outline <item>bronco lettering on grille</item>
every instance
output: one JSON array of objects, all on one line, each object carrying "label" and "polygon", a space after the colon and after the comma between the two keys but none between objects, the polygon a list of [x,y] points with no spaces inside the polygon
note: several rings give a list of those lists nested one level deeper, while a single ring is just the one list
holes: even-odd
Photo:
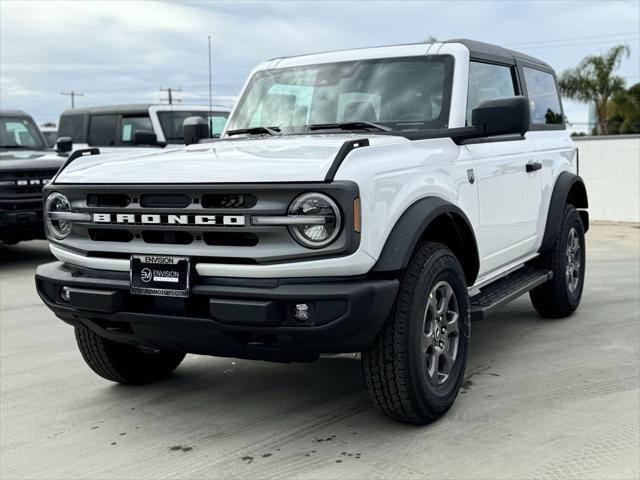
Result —
[{"label": "bronco lettering on grille", "polygon": [[179,215],[173,214],[124,214],[94,213],[92,217],[94,223],[138,224],[167,225],[213,225],[236,226],[245,226],[245,217],[242,215],[187,215],[183,214]]}]

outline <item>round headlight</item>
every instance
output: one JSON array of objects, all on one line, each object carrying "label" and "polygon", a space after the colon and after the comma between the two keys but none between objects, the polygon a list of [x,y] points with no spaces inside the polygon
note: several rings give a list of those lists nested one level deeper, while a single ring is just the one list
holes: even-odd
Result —
[{"label": "round headlight", "polygon": [[71,206],[69,201],[66,196],[58,192],[54,192],[48,196],[45,205],[45,214],[46,222],[49,232],[57,239],[63,239],[70,233],[72,224],[69,220],[55,219],[51,218],[50,213],[57,212],[71,212]]},{"label": "round headlight", "polygon": [[305,247],[312,248],[320,248],[329,244],[335,240],[340,233],[341,221],[341,216],[340,211],[336,203],[329,196],[319,193],[306,193],[295,199],[289,208],[288,215],[299,216],[306,216],[313,217],[309,224],[302,223],[289,226],[289,230],[294,238]]}]

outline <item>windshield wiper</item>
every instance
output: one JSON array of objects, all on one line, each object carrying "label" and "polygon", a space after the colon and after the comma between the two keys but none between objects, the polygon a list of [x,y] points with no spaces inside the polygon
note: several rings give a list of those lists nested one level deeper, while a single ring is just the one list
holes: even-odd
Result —
[{"label": "windshield wiper", "polygon": [[350,122],[331,123],[310,125],[306,128],[311,131],[318,130],[328,130],[332,129],[349,130],[374,130],[386,132],[392,132],[391,128],[376,123],[363,121],[356,121]]},{"label": "windshield wiper", "polygon": [[37,149],[34,147],[27,147],[22,145],[14,144],[12,145],[0,145],[0,148],[11,149]]},{"label": "windshield wiper", "polygon": [[281,135],[281,129],[276,126],[270,127],[260,126],[256,127],[241,129],[231,130],[226,132],[228,136],[232,136],[242,134],[265,134],[272,135],[276,136]]}]

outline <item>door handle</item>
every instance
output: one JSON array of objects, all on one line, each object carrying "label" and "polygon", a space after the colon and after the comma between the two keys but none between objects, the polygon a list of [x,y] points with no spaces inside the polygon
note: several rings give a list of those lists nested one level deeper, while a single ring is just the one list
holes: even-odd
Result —
[{"label": "door handle", "polygon": [[528,163],[527,163],[525,168],[527,173],[533,172],[541,169],[542,167],[542,163],[538,162],[530,162]]}]

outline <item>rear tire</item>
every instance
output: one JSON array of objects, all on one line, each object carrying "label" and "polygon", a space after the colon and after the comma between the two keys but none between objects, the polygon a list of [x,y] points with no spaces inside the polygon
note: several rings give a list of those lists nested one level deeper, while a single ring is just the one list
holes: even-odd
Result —
[{"label": "rear tire", "polygon": [[561,318],[571,315],[578,307],[582,296],[586,263],[584,227],[579,213],[572,204],[567,204],[564,208],[558,235],[554,242],[553,246],[536,260],[536,266],[553,271],[553,278],[530,292],[530,296],[533,306],[542,317],[549,318]]},{"label": "rear tire", "polygon": [[111,341],[100,336],[83,326],[77,326],[75,330],[77,344],[85,361],[95,373],[108,380],[124,384],[137,385],[144,384],[163,379],[173,372],[185,357],[184,353],[165,351],[143,351],[134,346]]},{"label": "rear tire", "polygon": [[362,365],[364,377],[372,401],[383,414],[398,421],[422,425],[434,421],[445,413],[453,404],[463,380],[467,357],[469,330],[469,303],[465,276],[457,259],[447,247],[438,243],[422,243],[416,250],[403,276],[395,305],[382,330],[367,351],[362,353]]}]

